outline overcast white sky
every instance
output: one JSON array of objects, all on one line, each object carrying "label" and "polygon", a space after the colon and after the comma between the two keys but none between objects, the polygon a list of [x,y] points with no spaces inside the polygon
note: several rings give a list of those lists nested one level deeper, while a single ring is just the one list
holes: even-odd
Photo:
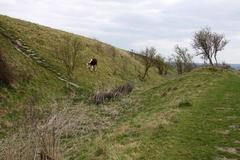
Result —
[{"label": "overcast white sky", "polygon": [[[124,49],[129,49],[140,50],[148,46],[153,46],[157,48],[159,53],[165,56],[169,56],[174,53],[174,46],[177,44],[191,48],[191,40],[193,33],[203,27],[208,26],[214,31],[225,34],[227,38],[230,42],[225,49],[219,56],[220,61],[224,61],[230,63],[240,63],[240,0],[86,0],[22,0],[0,0],[0,14],[6,15],[30,21],[44,25],[72,32],[94,38]],[[199,62],[199,58],[194,59]]]}]

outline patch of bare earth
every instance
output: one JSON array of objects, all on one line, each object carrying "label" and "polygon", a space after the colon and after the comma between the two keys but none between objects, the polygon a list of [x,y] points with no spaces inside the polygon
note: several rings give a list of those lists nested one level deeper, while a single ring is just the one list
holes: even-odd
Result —
[{"label": "patch of bare earth", "polygon": [[217,150],[222,152],[226,152],[232,154],[239,155],[240,157],[240,148],[228,147],[217,147]]},{"label": "patch of bare earth", "polygon": [[225,131],[220,130],[216,130],[216,133],[224,135],[229,135],[230,134],[230,130],[223,130]]},{"label": "patch of bare earth", "polygon": [[223,157],[218,157],[220,158],[216,158],[216,160],[238,160],[236,159],[229,158]]}]

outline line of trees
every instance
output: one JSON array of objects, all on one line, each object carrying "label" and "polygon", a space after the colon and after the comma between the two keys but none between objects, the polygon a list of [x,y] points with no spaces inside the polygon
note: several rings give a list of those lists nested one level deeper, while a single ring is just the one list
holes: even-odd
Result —
[{"label": "line of trees", "polygon": [[[225,37],[224,34],[221,34],[214,32],[213,33],[209,27],[206,27],[194,33],[192,45],[193,48],[196,52],[196,56],[201,56],[201,58],[205,61],[207,60],[212,67],[217,66],[218,66],[217,56],[219,52],[223,50],[224,48],[229,42]],[[174,63],[176,67],[178,74],[182,74],[182,73],[191,71],[196,65],[193,62],[193,58],[194,56],[188,53],[188,49],[177,45],[175,48],[175,55],[173,55]],[[214,61],[215,59],[215,63],[214,65]]]},{"label": "line of trees", "polygon": [[[177,68],[177,74],[181,74],[185,72],[190,72],[194,67],[195,69],[196,65],[193,61],[194,55],[189,53],[189,51],[187,48],[176,45],[175,48],[175,53],[172,57],[173,62],[166,62],[164,58],[159,55],[154,47],[147,48],[139,53],[143,56],[144,72],[140,75],[140,79],[144,80],[148,73],[149,69],[153,66],[157,68],[160,75],[168,74],[167,73],[170,64]],[[209,27],[206,27],[194,33],[192,45],[193,48],[196,52],[195,56],[201,56],[201,58],[205,61],[207,60],[212,67],[217,66],[219,66],[218,62],[217,57],[220,51],[224,50],[225,46],[230,42],[225,38],[225,35],[214,32],[213,33]],[[129,52],[133,54],[133,51]]]}]

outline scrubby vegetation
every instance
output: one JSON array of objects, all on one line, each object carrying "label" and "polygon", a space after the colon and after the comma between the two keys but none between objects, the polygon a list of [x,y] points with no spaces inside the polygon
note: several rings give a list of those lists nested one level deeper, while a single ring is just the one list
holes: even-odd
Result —
[{"label": "scrubby vegetation", "polygon": [[67,36],[62,39],[62,41],[60,38],[60,41],[56,47],[55,45],[55,50],[56,58],[60,60],[65,67],[66,72],[68,79],[72,79],[73,75],[73,73],[77,67],[77,63],[83,54],[84,48],[85,50],[85,45],[81,40],[74,37]]},{"label": "scrubby vegetation", "polygon": [[186,48],[181,48],[181,47],[177,45],[175,48],[176,55],[174,55],[174,60],[176,67],[178,75],[179,74],[181,74],[185,72],[189,72],[194,68],[193,57],[193,56],[188,53],[188,49]]},{"label": "scrubby vegetation", "polygon": [[13,68],[8,65],[10,64],[7,64],[6,59],[5,59],[1,49],[0,47],[0,69],[1,67],[0,74],[0,82],[1,84],[9,86],[13,84],[14,82],[14,77]]},{"label": "scrubby vegetation", "polygon": [[159,75],[167,75],[170,68],[172,68],[169,66],[171,65],[166,62],[164,57],[162,57],[158,54],[155,58],[154,63],[155,66],[158,70]]},{"label": "scrubby vegetation", "polygon": [[140,55],[141,53],[142,57],[144,66],[145,67],[143,73],[139,75],[140,79],[142,80],[146,79],[145,78],[148,74],[149,69],[154,66],[154,60],[157,53],[155,48],[153,47],[149,48],[147,48],[143,51],[141,51]]}]

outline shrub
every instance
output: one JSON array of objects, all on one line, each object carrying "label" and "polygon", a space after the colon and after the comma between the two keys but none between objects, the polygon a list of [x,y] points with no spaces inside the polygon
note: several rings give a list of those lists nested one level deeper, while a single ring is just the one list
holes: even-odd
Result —
[{"label": "shrub", "polygon": [[62,41],[58,42],[61,44],[56,46],[55,47],[55,55],[57,59],[61,61],[64,66],[66,70],[66,73],[68,77],[70,80],[73,78],[73,74],[78,64],[78,61],[77,61],[83,53],[83,49],[84,50],[86,46],[82,40],[78,38],[75,37],[65,36]]},{"label": "shrub", "polygon": [[132,85],[129,83],[122,85],[109,91],[98,92],[94,94],[91,98],[91,101],[95,104],[101,104],[108,100],[114,99],[114,98],[129,94],[133,89],[133,85]]},{"label": "shrub", "polygon": [[185,99],[183,99],[178,103],[178,107],[181,107],[179,108],[184,107],[188,107],[192,106],[192,104],[189,100]]},{"label": "shrub", "polygon": [[112,94],[113,92],[115,96],[118,95],[126,95],[130,93],[131,91],[132,93],[133,87],[134,86],[129,83],[126,83],[128,84],[122,85],[112,90]]},{"label": "shrub", "polygon": [[144,80],[147,75],[148,77],[148,72],[151,67],[154,66],[155,58],[155,56],[157,53],[156,49],[153,47],[149,47],[151,48],[146,48],[145,50],[141,51],[142,58],[144,67],[144,71],[143,73],[139,75],[140,80]]},{"label": "shrub", "polygon": [[168,71],[169,67],[170,66],[166,63],[164,58],[159,55],[158,55],[154,57],[156,58],[155,59],[154,62],[155,60],[154,64],[155,66],[158,70],[159,75],[166,75]]},{"label": "shrub", "polygon": [[0,48],[0,69],[1,67],[0,72],[0,83],[4,83],[2,84],[9,86],[14,83],[14,74],[12,70],[11,66],[10,66],[6,63],[6,59],[5,59],[1,50]]},{"label": "shrub", "polygon": [[185,72],[190,72],[194,67],[193,60],[193,56],[188,53],[188,49],[183,47],[181,47],[177,45],[176,44],[175,49],[176,55],[173,55],[173,58],[175,62],[175,64],[178,74],[181,74]]}]

